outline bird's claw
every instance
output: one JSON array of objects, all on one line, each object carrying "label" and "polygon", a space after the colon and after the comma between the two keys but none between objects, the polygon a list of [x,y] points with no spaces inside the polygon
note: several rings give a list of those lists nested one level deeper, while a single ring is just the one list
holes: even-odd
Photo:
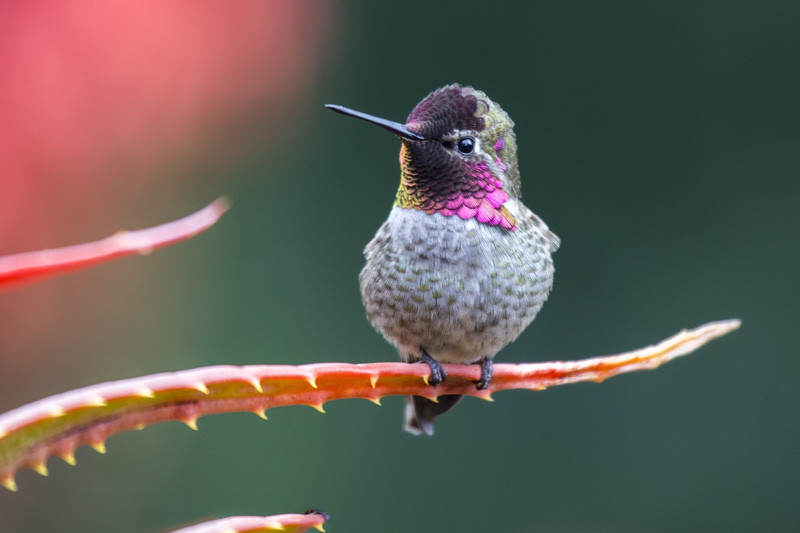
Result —
[{"label": "bird's claw", "polygon": [[493,373],[493,363],[492,359],[488,357],[485,357],[478,362],[481,366],[481,376],[479,380],[475,382],[478,390],[485,390],[489,385],[492,379]]},{"label": "bird's claw", "polygon": [[430,368],[431,374],[427,381],[430,386],[437,386],[446,380],[447,374],[441,364],[428,354],[424,347],[420,347],[421,359],[419,362],[425,362]]}]

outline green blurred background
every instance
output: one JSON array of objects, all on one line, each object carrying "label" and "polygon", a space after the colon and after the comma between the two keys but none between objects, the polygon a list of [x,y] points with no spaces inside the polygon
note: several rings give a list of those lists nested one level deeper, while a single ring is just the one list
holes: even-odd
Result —
[{"label": "green blurred background", "polygon": [[[497,358],[505,363],[580,358],[634,349],[711,320],[741,317],[741,330],[659,370],[534,393],[517,391],[497,394],[493,405],[470,398],[438,422],[435,438],[415,438],[401,431],[402,400],[388,397],[381,407],[357,400],[329,403],[325,416],[302,406],[273,410],[267,423],[248,413],[201,418],[197,434],[174,422],[110,438],[106,457],[80,448],[75,469],[51,459],[49,479],[23,470],[18,494],[0,492],[0,528],[3,532],[78,531],[158,532],[197,520],[233,514],[275,514],[321,507],[332,514],[329,533],[388,531],[604,531],[625,532],[788,531],[800,529],[800,394],[798,390],[800,130],[800,3],[796,2],[464,2],[307,2],[302,8],[319,23],[282,35],[280,52],[288,53],[316,38],[311,71],[284,101],[251,98],[194,143],[194,137],[147,166],[146,183],[122,184],[96,200],[108,216],[93,226],[62,198],[59,225],[86,224],[52,245],[69,244],[180,217],[224,193],[234,201],[233,210],[209,233],[143,259],[129,259],[0,296],[0,325],[15,338],[0,345],[0,411],[84,384],[212,364],[394,361],[396,353],[366,322],[357,286],[362,249],[388,213],[398,182],[398,140],[378,129],[325,111],[323,103],[337,103],[400,121],[430,90],[455,82],[475,86],[503,106],[516,123],[525,202],[561,237],[554,291],[535,323]],[[19,320],[19,309],[28,309],[31,320]]]}]

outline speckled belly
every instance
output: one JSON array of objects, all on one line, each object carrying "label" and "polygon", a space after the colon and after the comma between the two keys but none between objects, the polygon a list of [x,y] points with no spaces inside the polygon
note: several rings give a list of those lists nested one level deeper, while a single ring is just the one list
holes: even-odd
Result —
[{"label": "speckled belly", "polygon": [[[429,215],[419,210],[394,208],[388,219],[365,249],[367,262],[360,276],[362,295],[370,322],[396,346],[404,360],[417,360],[422,346],[439,362],[473,363],[484,357],[492,357],[504,346],[515,339],[533,319],[546,299],[552,285],[553,269],[550,254],[555,245],[548,240],[546,226],[520,204],[512,206],[518,219],[523,221],[515,232],[469,220],[435,214]],[[524,219],[526,213],[534,217],[533,223]]]}]

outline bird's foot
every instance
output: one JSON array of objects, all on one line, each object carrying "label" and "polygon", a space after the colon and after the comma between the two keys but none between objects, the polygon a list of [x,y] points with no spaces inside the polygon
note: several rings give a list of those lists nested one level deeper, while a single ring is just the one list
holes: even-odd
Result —
[{"label": "bird's foot", "polygon": [[423,362],[429,366],[431,371],[431,374],[427,381],[430,386],[437,386],[446,380],[447,374],[441,364],[428,354],[424,347],[420,347],[421,358],[419,362]]},{"label": "bird's foot", "polygon": [[493,373],[493,363],[492,359],[488,357],[485,357],[478,362],[481,366],[481,376],[479,380],[475,382],[478,390],[482,390],[487,389],[492,379]]},{"label": "bird's foot", "polygon": [[330,520],[330,514],[325,511],[318,509],[309,509],[303,514],[308,515],[313,514],[317,514],[321,515],[324,519],[326,521]]}]

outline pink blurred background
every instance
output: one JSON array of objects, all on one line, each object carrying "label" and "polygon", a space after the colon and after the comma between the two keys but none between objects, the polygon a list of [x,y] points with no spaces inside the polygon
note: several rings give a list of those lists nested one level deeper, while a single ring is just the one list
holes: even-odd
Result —
[{"label": "pink blurred background", "polygon": [[[190,172],[180,172],[180,164],[190,160],[193,166],[232,160],[258,148],[312,90],[333,25],[333,3],[306,1],[263,2],[251,1],[201,2],[182,0],[166,2],[51,2],[5,2],[0,13],[0,255],[71,244],[102,238],[122,228],[135,229],[186,215],[214,197],[206,195],[184,205],[176,201],[192,183]],[[92,312],[79,284],[52,284],[0,295],[0,362],[7,377],[15,368],[32,364],[37,354],[53,353],[75,314],[87,313],[85,320],[99,319],[111,309],[125,309],[121,302],[137,293],[142,280],[124,280],[133,285],[116,293],[119,300]],[[209,187],[215,195],[226,193],[225,175]],[[255,139],[249,132],[257,127]]]}]

